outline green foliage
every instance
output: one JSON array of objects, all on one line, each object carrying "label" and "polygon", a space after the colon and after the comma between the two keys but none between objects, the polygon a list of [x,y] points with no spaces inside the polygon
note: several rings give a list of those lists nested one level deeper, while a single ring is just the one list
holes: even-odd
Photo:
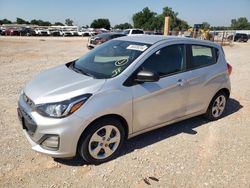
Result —
[{"label": "green foliage", "polygon": [[69,26],[73,26],[73,20],[72,20],[68,18],[65,20],[65,25]]},{"label": "green foliage", "polygon": [[29,22],[24,20],[24,19],[17,17],[16,19],[16,23],[19,24],[29,24]]},{"label": "green foliage", "polygon": [[121,29],[121,30],[133,28],[133,26],[129,23],[122,23],[124,24],[119,24],[114,26],[114,29]]},{"label": "green foliage", "polygon": [[0,20],[0,25],[5,24],[11,24],[12,22],[11,21],[7,19],[2,19],[4,20]]},{"label": "green foliage", "polygon": [[48,21],[44,21],[39,19],[39,20],[34,19],[30,21],[30,24],[34,25],[43,26],[51,26],[52,24]]},{"label": "green foliage", "polygon": [[102,18],[98,19],[93,20],[93,21],[90,26],[92,28],[104,28],[108,30],[109,30],[111,26],[110,23],[109,19],[100,19]]},{"label": "green foliage", "polygon": [[152,29],[151,24],[153,21],[156,15],[156,13],[151,11],[148,7],[146,7],[141,11],[139,12],[134,14],[132,19],[133,19],[135,29],[136,28],[140,28],[146,30],[150,30]]},{"label": "green foliage", "polygon": [[232,19],[231,22],[231,28],[235,30],[246,30],[250,29],[250,24],[247,19],[246,17],[241,17],[237,19]]},{"label": "green foliage", "polygon": [[189,26],[186,21],[184,21],[178,18],[178,13],[173,11],[172,8],[168,7],[164,7],[163,10],[162,14],[157,15],[157,13],[153,12],[147,7],[141,11],[137,13],[134,14],[132,20],[133,18],[134,26],[137,28],[141,28],[145,30],[163,30],[165,17],[168,16],[169,16],[171,21],[170,24],[170,29],[173,30],[186,30],[190,27]]},{"label": "green foliage", "polygon": [[206,30],[210,29],[210,24],[207,22],[202,22],[201,30],[202,29]]},{"label": "green foliage", "polygon": [[212,30],[230,30],[231,28],[232,27],[220,26],[213,26],[209,28]]},{"label": "green foliage", "polygon": [[60,22],[55,22],[54,25],[57,26],[64,26],[64,24]]}]

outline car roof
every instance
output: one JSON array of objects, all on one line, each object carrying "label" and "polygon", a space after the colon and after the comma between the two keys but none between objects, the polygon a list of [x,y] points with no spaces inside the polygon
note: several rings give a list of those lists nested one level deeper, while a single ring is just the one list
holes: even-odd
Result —
[{"label": "car roof", "polygon": [[174,41],[181,41],[183,42],[188,41],[194,43],[194,44],[201,43],[205,45],[211,45],[219,47],[217,46],[220,46],[212,42],[203,40],[196,39],[183,37],[172,36],[156,35],[148,35],[140,34],[142,35],[137,35],[121,37],[114,40],[121,40],[133,42],[144,43],[152,45],[158,42],[163,41],[169,42]]}]

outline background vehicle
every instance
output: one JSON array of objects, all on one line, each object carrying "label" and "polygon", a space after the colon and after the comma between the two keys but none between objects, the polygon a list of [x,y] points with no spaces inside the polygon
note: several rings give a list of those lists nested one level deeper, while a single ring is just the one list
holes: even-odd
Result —
[{"label": "background vehicle", "polygon": [[24,132],[34,150],[55,157],[74,157],[78,151],[82,158],[91,163],[98,164],[113,159],[119,152],[125,139],[130,138],[151,130],[198,115],[203,115],[210,120],[216,120],[222,117],[230,94],[230,83],[229,76],[233,68],[226,61],[222,47],[211,42],[177,37],[170,37],[142,35],[138,36],[117,38],[106,42],[79,59],[43,72],[33,78],[25,87],[19,101],[18,113],[21,120]]},{"label": "background vehicle", "polygon": [[56,29],[50,29],[48,32],[50,36],[60,36],[60,31]]},{"label": "background vehicle", "polygon": [[248,35],[243,33],[236,33],[235,35],[231,35],[227,38],[230,40],[233,40],[234,38],[234,41],[241,42],[247,42],[248,40]]},{"label": "background vehicle", "polygon": [[60,30],[60,35],[65,37],[66,36],[74,36],[71,34],[73,33],[68,30]]},{"label": "background vehicle", "polygon": [[128,30],[124,30],[123,34],[124,32],[124,34],[130,36],[128,35],[133,35],[144,34],[144,31],[140,29],[126,29]]},{"label": "background vehicle", "polygon": [[33,29],[29,28],[21,28],[19,32],[20,32],[20,36],[35,36],[36,34],[36,33]]},{"label": "background vehicle", "polygon": [[5,28],[1,28],[0,31],[0,35],[5,35]]},{"label": "background vehicle", "polygon": [[74,30],[70,30],[70,31],[73,37],[74,36],[79,36],[78,31]]},{"label": "background vehicle", "polygon": [[144,33],[148,35],[163,35],[163,33],[155,31],[145,31]]},{"label": "background vehicle", "polygon": [[101,44],[109,40],[120,37],[125,36],[127,35],[120,33],[103,33],[105,34],[101,34],[94,36],[90,37],[87,44],[88,49],[91,49],[96,47],[96,46]]},{"label": "background vehicle", "polygon": [[35,29],[35,34],[39,36],[48,36],[49,34],[49,33],[48,29],[38,28]]},{"label": "background vehicle", "polygon": [[13,36],[17,36],[20,35],[20,30],[15,28],[7,28],[5,31],[5,35]]}]

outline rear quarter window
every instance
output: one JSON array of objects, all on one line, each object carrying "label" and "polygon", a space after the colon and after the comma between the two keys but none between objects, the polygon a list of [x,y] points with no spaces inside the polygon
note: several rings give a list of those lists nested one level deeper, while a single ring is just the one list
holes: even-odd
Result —
[{"label": "rear quarter window", "polygon": [[189,52],[190,52],[189,56],[188,69],[194,69],[203,67],[215,64],[217,61],[219,56],[219,52],[217,48],[207,46],[199,45],[190,45]]}]

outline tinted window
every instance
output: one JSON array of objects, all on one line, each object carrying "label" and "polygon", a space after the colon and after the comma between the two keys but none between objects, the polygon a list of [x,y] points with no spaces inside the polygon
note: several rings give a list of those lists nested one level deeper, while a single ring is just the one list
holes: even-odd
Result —
[{"label": "tinted window", "polygon": [[132,30],[132,34],[143,34],[145,33],[141,30]]},{"label": "tinted window", "polygon": [[193,45],[191,45],[191,56],[189,60],[188,67],[188,69],[193,69],[210,65],[215,64],[217,60],[218,56],[218,50],[214,48],[205,46]]},{"label": "tinted window", "polygon": [[159,50],[152,55],[142,64],[141,69],[151,70],[156,72],[161,76],[163,76],[171,74],[182,71],[184,67],[184,56],[185,58],[184,51],[184,45],[172,45],[163,48]]}]

